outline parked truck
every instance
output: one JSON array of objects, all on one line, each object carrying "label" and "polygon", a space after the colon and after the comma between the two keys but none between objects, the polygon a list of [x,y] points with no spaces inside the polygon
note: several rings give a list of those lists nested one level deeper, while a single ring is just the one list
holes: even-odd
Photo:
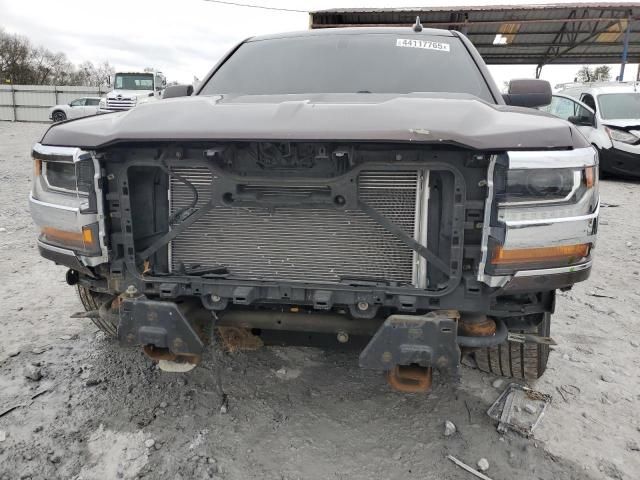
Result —
[{"label": "parked truck", "polygon": [[105,97],[100,101],[99,108],[99,113],[128,110],[138,105],[158,100],[162,98],[162,93],[166,85],[166,79],[162,72],[154,71],[145,71],[141,72],[118,72],[113,77],[113,90],[107,93]]},{"label": "parked truck", "polygon": [[35,179],[30,201],[33,218],[39,229],[38,248],[44,257],[68,267],[67,282],[77,288],[88,315],[104,331],[126,345],[140,345],[152,359],[183,365],[198,364],[213,328],[234,329],[259,337],[277,331],[329,335],[341,344],[365,339],[359,362],[362,367],[383,370],[393,387],[410,391],[428,390],[433,369],[448,378],[457,376],[463,354],[483,370],[508,377],[535,379],[546,369],[556,290],[565,290],[590,276],[599,210],[597,153],[572,124],[532,108],[551,102],[550,84],[539,80],[514,80],[502,96],[474,46],[459,31],[407,28],[328,29],[251,38],[239,44],[214,67],[192,96],[188,86],[168,87],[163,102],[149,102],[127,112],[52,126],[34,147]]}]

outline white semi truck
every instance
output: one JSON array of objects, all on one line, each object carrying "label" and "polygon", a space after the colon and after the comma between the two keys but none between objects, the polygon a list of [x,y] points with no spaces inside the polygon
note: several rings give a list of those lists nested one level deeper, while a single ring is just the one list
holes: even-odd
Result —
[{"label": "white semi truck", "polygon": [[113,78],[113,90],[107,93],[106,97],[101,99],[99,107],[99,113],[108,113],[108,112],[129,110],[139,104],[158,100],[162,98],[162,93],[166,85],[166,78],[161,72],[155,71],[143,71],[141,72],[120,72],[115,74]]}]

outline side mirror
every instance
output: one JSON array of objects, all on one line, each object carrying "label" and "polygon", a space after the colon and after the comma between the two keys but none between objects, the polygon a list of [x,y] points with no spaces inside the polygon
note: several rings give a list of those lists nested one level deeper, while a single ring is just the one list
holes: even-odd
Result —
[{"label": "side mirror", "polygon": [[571,116],[567,118],[569,122],[577,126],[584,126],[595,127],[595,117],[591,114],[592,115],[575,116]]},{"label": "side mirror", "polygon": [[163,95],[163,99],[179,97],[188,96],[192,96],[194,89],[192,85],[175,85],[173,86],[169,86],[164,90]]},{"label": "side mirror", "polygon": [[534,79],[517,79],[510,81],[507,94],[503,94],[503,98],[508,105],[526,107],[530,108],[543,106],[550,104],[552,99],[552,90],[549,82],[544,80]]}]

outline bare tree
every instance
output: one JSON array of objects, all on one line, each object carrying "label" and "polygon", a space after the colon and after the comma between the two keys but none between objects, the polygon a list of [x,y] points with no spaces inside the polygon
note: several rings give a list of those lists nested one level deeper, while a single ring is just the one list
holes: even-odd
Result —
[{"label": "bare tree", "polygon": [[73,65],[62,52],[53,52],[43,47],[34,48],[27,38],[13,34],[9,34],[0,28],[0,83],[47,85],[75,85],[98,86],[107,83],[108,77],[114,73],[114,68],[110,66],[108,62],[104,62],[96,67],[89,61],[84,62],[77,66]]},{"label": "bare tree", "polygon": [[597,81],[610,81],[610,67],[606,65],[602,65],[594,68],[589,68],[588,66],[584,66],[580,68],[576,75],[576,79],[578,82],[587,83]]}]

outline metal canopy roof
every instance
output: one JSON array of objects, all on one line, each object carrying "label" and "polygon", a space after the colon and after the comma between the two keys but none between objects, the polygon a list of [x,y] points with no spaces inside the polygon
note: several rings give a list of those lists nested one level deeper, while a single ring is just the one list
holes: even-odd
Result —
[{"label": "metal canopy roof", "polygon": [[509,6],[443,7],[433,7],[402,9],[336,9],[310,12],[310,28],[323,28],[357,26],[411,26],[419,15],[423,26],[461,31],[468,36],[488,64],[534,64],[540,66],[551,63],[561,64],[616,63],[622,62],[625,35],[628,35],[628,57],[631,62],[640,62],[640,31],[633,31],[640,16],[640,3],[602,4],[525,5]]}]

